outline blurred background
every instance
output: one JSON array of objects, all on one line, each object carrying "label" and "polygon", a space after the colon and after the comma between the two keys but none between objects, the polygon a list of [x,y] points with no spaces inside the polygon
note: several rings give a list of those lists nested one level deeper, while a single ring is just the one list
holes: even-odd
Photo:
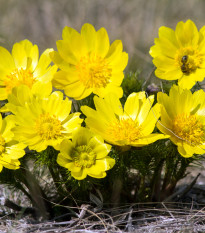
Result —
[{"label": "blurred background", "polygon": [[205,24],[205,0],[112,0],[0,0],[0,45],[10,50],[14,43],[26,38],[39,46],[41,52],[47,48],[51,47],[56,49],[56,40],[62,39],[62,29],[66,26],[72,27],[79,31],[84,23],[88,22],[94,25],[96,29],[105,27],[109,35],[111,43],[117,39],[123,40],[124,50],[128,52],[129,56],[129,63],[127,69],[133,71],[138,70],[142,71],[141,75],[144,79],[149,74],[153,67],[151,58],[149,55],[149,48],[154,44],[154,38],[158,36],[158,28],[161,26],[175,27],[178,21],[183,20],[192,19],[199,29]]}]

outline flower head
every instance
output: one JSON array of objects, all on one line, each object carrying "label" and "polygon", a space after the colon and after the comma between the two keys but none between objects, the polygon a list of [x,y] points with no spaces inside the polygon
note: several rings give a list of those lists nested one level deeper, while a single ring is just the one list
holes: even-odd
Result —
[{"label": "flower head", "polygon": [[157,103],[152,109],[152,105],[154,101],[154,96],[150,96],[150,97],[146,99],[145,92],[141,92],[137,93],[133,93],[129,95],[124,106],[124,111],[118,97],[113,94],[109,94],[103,99],[96,96],[95,95],[94,100],[96,111],[86,106],[82,106],[81,109],[86,116],[87,117],[85,121],[87,126],[94,132],[102,136],[104,140],[114,145],[123,146],[131,146],[140,147],[154,142],[165,137],[163,134],[152,133],[155,127],[155,125],[160,115],[160,107]]},{"label": "flower head", "polygon": [[185,157],[190,157],[194,154],[204,154],[205,144],[205,92],[202,90],[196,91],[193,95],[190,90],[183,89],[175,85],[170,89],[169,97],[168,95],[163,93],[158,93],[158,101],[161,105],[161,121],[157,125],[160,131],[167,135],[170,135],[170,139],[173,143],[177,145],[180,154]]},{"label": "flower head", "polygon": [[181,21],[177,25],[175,31],[170,28],[166,27],[160,27],[159,32],[159,38],[155,38],[155,45],[150,48],[150,53],[153,58],[153,63],[157,68],[155,72],[156,76],[159,78],[167,80],[178,80],[178,85],[184,88],[190,89],[194,86],[197,81],[203,81],[205,74],[205,26],[199,32],[195,24],[191,20],[187,20],[185,23]]},{"label": "flower head", "polygon": [[40,57],[39,60],[39,51],[37,45],[33,45],[30,41],[26,40],[14,44],[11,55],[9,51],[2,47],[0,47],[0,71],[1,75],[0,80],[0,100],[7,99],[8,94],[12,91],[13,88],[22,84],[27,85],[30,89],[37,81],[44,82],[49,82],[52,80],[53,76],[57,69],[57,66],[50,66],[51,60],[49,54],[54,49],[46,49]]},{"label": "flower head", "polygon": [[8,98],[7,96],[8,101],[0,110],[2,112],[12,112],[14,115],[16,112],[18,107],[24,107],[24,106],[32,103],[33,99],[39,98],[40,99],[49,97],[52,91],[52,86],[51,82],[45,83],[39,82],[35,82],[37,83],[34,83],[31,89],[26,85],[20,85],[13,88],[10,94],[8,94]]},{"label": "flower head", "polygon": [[64,167],[71,171],[71,175],[76,179],[81,180],[87,177],[87,175],[96,178],[104,178],[106,175],[106,171],[112,168],[115,164],[115,160],[109,157],[108,154],[111,149],[110,145],[104,143],[103,139],[98,135],[96,135],[86,128],[81,127],[73,133],[72,141],[67,139],[62,142],[60,146],[60,152],[57,158],[57,162],[59,165]]},{"label": "flower head", "polygon": [[54,87],[63,90],[67,96],[77,99],[82,99],[88,96],[92,93],[94,93],[102,97],[111,91],[116,93],[120,98],[122,95],[122,89],[120,86],[124,77],[123,71],[127,64],[128,58],[127,53],[123,52],[122,42],[119,40],[114,41],[110,46],[108,35],[104,27],[97,31],[94,28],[91,24],[85,24],[82,28],[80,33],[69,27],[65,27],[62,34],[63,40],[57,41],[57,46],[58,52],[52,52],[51,57],[53,61],[61,70],[55,74],[53,81]]},{"label": "flower head", "polygon": [[11,131],[15,124],[13,116],[8,116],[5,118],[3,120],[0,114],[0,172],[2,171],[3,167],[10,169],[18,169],[20,165],[20,161],[18,159],[24,156],[25,152],[24,149],[26,146],[22,143],[17,142],[19,141],[14,140],[14,135],[12,131]]},{"label": "flower head", "polygon": [[[45,150],[48,146],[52,146],[57,150],[63,139],[72,137],[72,131],[79,127],[83,121],[79,117],[80,113],[76,112],[77,113],[70,114],[72,102],[66,98],[67,99],[63,99],[63,93],[56,91],[49,95],[50,96],[40,98],[40,96],[36,97],[35,94],[25,105],[15,108],[15,119],[18,125],[13,129],[16,138],[20,141],[24,142],[32,150],[41,151]],[[20,86],[16,89],[17,95],[22,97],[22,103],[24,100],[24,96],[27,96],[27,89]],[[9,97],[12,98],[12,96]]]}]

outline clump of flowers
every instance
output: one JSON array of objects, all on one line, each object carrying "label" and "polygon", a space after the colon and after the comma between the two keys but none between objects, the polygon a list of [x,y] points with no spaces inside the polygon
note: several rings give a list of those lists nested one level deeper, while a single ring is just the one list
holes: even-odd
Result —
[{"label": "clump of flowers", "polygon": [[122,42],[119,40],[114,41],[110,46],[109,38],[105,29],[103,28],[97,31],[94,28],[91,24],[84,24],[80,33],[73,29],[68,27],[65,27],[62,34],[63,40],[57,41],[57,46],[58,52],[52,52],[51,57],[53,61],[60,69],[54,76],[53,83],[54,87],[63,90],[67,96],[71,97],[77,100],[83,99],[93,93],[103,97],[110,92],[114,92],[118,97],[122,97],[123,92],[120,86],[124,77],[123,71],[127,64],[128,60],[128,55],[123,50]]},{"label": "clump of flowers", "polygon": [[[27,40],[14,44],[11,55],[5,48],[0,47],[0,100],[4,100],[1,104],[0,131],[0,182],[18,187],[31,201],[36,210],[43,211],[42,216],[52,218],[57,215],[66,216],[56,204],[61,200],[61,206],[76,206],[76,200],[82,204],[86,201],[92,201],[102,208],[103,201],[119,205],[123,202],[160,201],[171,195],[178,181],[183,178],[190,163],[203,156],[205,147],[205,92],[201,89],[188,90],[198,81],[203,81],[205,74],[205,26],[199,31],[191,20],[177,23],[176,31],[163,26],[159,30],[159,38],[155,38],[155,45],[151,47],[150,52],[156,67],[155,73],[157,77],[167,80],[178,80],[178,86],[170,84],[164,88],[160,88],[154,84],[147,86],[138,80],[139,72],[129,74],[124,76],[124,70],[128,61],[128,55],[123,50],[122,42],[116,39],[111,45],[106,31],[103,27],[97,31],[91,24],[83,25],[80,33],[72,28],[64,27],[61,40],[57,41],[57,51],[46,49],[39,58],[38,47]],[[34,171],[37,166],[41,172],[45,169],[52,179],[50,186],[53,190],[44,190],[36,179],[32,177],[30,169]],[[54,92],[53,87],[61,90]],[[158,91],[164,89],[167,93]]]},{"label": "clump of flowers", "polygon": [[156,68],[155,74],[158,78],[168,80],[178,80],[178,85],[184,88],[190,89],[194,86],[197,81],[203,81],[205,74],[205,70],[204,66],[205,62],[205,26],[199,31],[192,20],[187,20],[185,23],[181,21],[177,24],[175,31],[173,29],[163,26],[159,28],[159,38],[155,38],[155,45],[150,48],[150,53],[153,58],[153,62],[157,69]]}]

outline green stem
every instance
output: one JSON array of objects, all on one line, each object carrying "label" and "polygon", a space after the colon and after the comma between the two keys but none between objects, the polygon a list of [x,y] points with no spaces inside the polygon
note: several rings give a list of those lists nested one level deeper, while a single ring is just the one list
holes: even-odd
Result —
[{"label": "green stem", "polygon": [[53,212],[51,203],[48,200],[48,198],[38,183],[38,182],[28,169],[26,170],[24,169],[19,180],[21,182],[28,188],[29,192],[30,193],[26,195],[30,197],[30,198],[34,207],[36,207],[39,211],[40,215],[45,219],[49,219],[49,218],[53,217]]},{"label": "green stem", "polygon": [[[60,178],[59,170],[57,169],[58,165],[56,162],[56,160],[52,159],[51,160],[52,161],[47,164],[47,165],[50,173],[54,182],[55,188],[56,186],[56,190],[60,197],[65,195],[65,191],[66,192],[63,188],[60,182],[61,179]],[[56,152],[53,148],[49,147],[47,149],[47,155],[49,159],[49,161],[51,157],[52,158],[56,157]]]},{"label": "green stem", "polygon": [[160,201],[161,197],[160,197],[161,181],[161,175],[164,162],[164,158],[163,160],[162,158],[156,167],[153,175],[153,179],[151,185],[151,200],[154,201],[158,201],[156,202]]},{"label": "green stem", "polygon": [[114,183],[113,184],[112,190],[111,201],[113,203],[113,207],[115,207],[119,206],[120,202],[121,193],[122,191],[123,183],[121,179],[120,178],[119,176],[118,178],[116,178]]},{"label": "green stem", "polygon": [[[178,181],[184,177],[186,170],[190,163],[190,161],[189,161],[184,158],[179,157],[174,165],[173,171],[170,175],[169,183],[166,183],[166,187],[164,184],[164,188],[161,191],[161,200],[163,200],[172,194],[172,193],[175,188]],[[181,163],[179,169],[177,170],[179,163],[180,161]],[[179,154],[178,156],[180,156]]]},{"label": "green stem", "polygon": [[152,180],[150,184],[151,198],[152,202],[153,200],[155,201],[159,201],[160,197],[160,193],[161,179],[161,173],[163,166],[164,163],[164,159],[161,159],[158,163],[156,167],[155,168]]},{"label": "green stem", "polygon": [[64,196],[65,192],[65,191],[61,185],[60,181],[60,177],[58,173],[58,171],[55,171],[57,170],[52,167],[54,166],[49,165],[48,168],[53,180],[57,191],[59,195],[60,196]]},{"label": "green stem", "polygon": [[18,182],[15,187],[22,191],[30,200],[32,203],[33,200],[30,194],[24,189],[23,185],[19,182]]}]

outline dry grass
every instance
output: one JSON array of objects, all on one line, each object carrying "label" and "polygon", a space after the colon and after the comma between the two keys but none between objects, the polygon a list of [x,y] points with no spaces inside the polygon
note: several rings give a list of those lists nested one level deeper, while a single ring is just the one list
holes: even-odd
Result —
[{"label": "dry grass", "polygon": [[205,207],[199,210],[193,209],[191,203],[178,204],[180,203],[158,203],[158,207],[156,207],[156,203],[139,203],[137,204],[128,205],[113,209],[106,209],[96,214],[91,208],[91,206],[83,206],[78,209],[78,217],[73,218],[69,221],[57,222],[51,221],[53,222],[29,223],[29,219],[14,220],[10,220],[6,217],[1,218],[0,232],[9,232],[13,233],[34,232],[60,232],[100,232],[104,233],[111,232],[134,232],[145,233],[164,232],[168,233],[175,232],[205,232]]}]

